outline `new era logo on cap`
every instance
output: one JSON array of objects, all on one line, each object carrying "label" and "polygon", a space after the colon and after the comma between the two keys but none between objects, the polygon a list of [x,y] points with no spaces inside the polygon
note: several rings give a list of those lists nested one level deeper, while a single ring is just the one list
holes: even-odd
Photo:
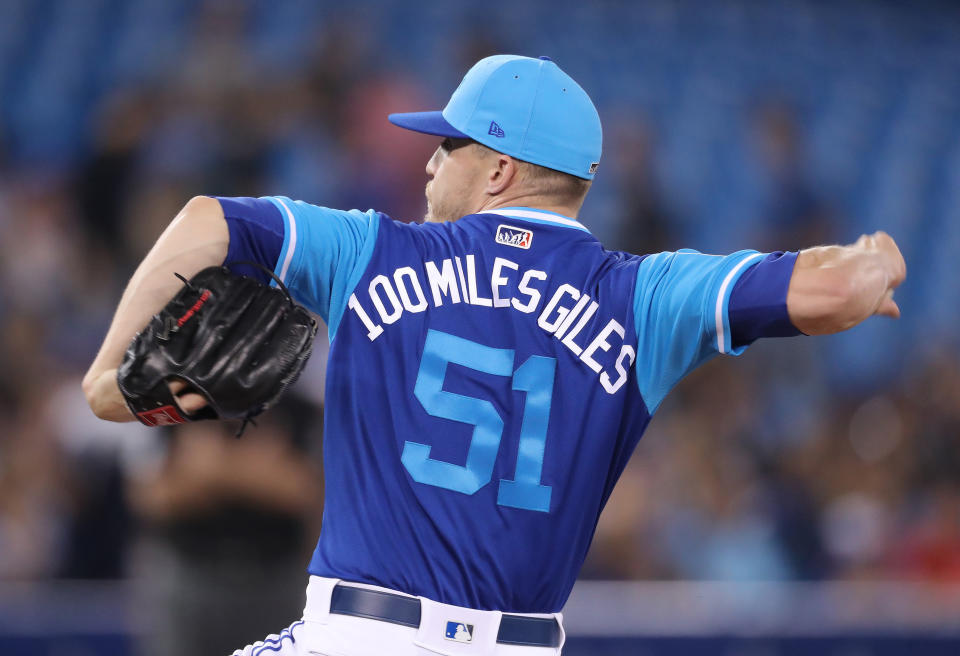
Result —
[{"label": "new era logo on cap", "polygon": [[502,138],[505,137],[505,133],[501,127],[494,121],[491,121],[488,133],[489,134],[498,138]]},{"label": "new era logo on cap", "polygon": [[446,627],[444,638],[448,640],[464,643],[472,642],[473,637],[474,625],[467,624],[462,622],[448,621]]},{"label": "new era logo on cap", "polygon": [[532,231],[502,224],[498,226],[495,239],[496,243],[507,245],[523,249],[529,249],[531,245],[533,235]]}]

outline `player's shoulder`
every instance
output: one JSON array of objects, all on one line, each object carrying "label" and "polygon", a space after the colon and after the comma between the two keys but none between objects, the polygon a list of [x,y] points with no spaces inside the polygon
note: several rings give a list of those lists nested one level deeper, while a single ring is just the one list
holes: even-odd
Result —
[{"label": "player's shoulder", "polygon": [[755,258],[758,252],[754,250],[742,250],[729,254],[717,254],[705,253],[692,249],[685,248],[675,251],[664,251],[646,256],[642,268],[643,276],[656,277],[664,275],[679,275],[688,274],[699,275],[710,272],[726,270],[732,266],[741,266]]},{"label": "player's shoulder", "polygon": [[593,270],[600,282],[600,287],[605,288],[619,297],[627,298],[631,296],[638,280],[638,274],[641,265],[649,256],[645,254],[636,254],[624,251],[608,249],[602,246],[598,250],[593,261]]},{"label": "player's shoulder", "polygon": [[396,219],[385,213],[379,213],[381,241],[394,241],[426,247],[443,244],[449,245],[456,244],[465,245],[471,242],[477,243],[480,237],[488,232],[487,223],[481,215],[467,215],[455,221],[435,222],[426,221],[422,222],[408,221]]},{"label": "player's shoulder", "polygon": [[297,200],[284,196],[267,196],[260,199],[272,202],[289,221],[303,220],[312,221],[336,221],[366,225],[379,220],[382,213],[372,209],[365,210],[355,209],[344,210],[321,205],[302,200]]},{"label": "player's shoulder", "polygon": [[607,265],[613,269],[618,270],[637,267],[645,260],[653,256],[650,254],[637,254],[625,251],[611,249],[601,246],[602,253],[602,257]]}]

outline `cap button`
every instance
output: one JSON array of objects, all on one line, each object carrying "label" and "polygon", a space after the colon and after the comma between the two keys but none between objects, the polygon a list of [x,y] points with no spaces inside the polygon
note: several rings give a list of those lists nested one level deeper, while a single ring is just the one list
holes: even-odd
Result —
[{"label": "cap button", "polygon": [[548,61],[553,61],[550,57],[546,56],[539,56],[540,61],[541,60]]}]

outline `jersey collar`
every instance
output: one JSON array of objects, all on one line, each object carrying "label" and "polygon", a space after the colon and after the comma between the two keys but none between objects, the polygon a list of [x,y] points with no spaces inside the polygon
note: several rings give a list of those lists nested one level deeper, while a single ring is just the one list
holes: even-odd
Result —
[{"label": "jersey collar", "polygon": [[572,218],[545,210],[526,207],[509,207],[481,212],[484,214],[493,214],[516,220],[567,227],[581,230],[590,233],[590,232],[583,224]]}]

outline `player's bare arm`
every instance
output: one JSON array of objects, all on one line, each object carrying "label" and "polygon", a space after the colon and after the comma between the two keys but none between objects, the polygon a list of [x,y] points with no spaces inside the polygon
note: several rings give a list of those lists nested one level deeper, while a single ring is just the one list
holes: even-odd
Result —
[{"label": "player's bare arm", "polygon": [[875,314],[899,319],[900,310],[893,298],[894,291],[906,277],[906,263],[895,241],[886,233],[881,231],[868,235],[863,235],[854,244],[847,246],[822,246],[801,251],[797,259],[787,295],[787,306],[790,318],[796,328],[809,335],[829,334],[847,330]]},{"label": "player's bare arm", "polygon": [[[100,350],[85,376],[82,384],[88,403],[98,418],[121,422],[135,420],[117,386],[117,369],[131,340],[183,285],[173,272],[189,278],[205,267],[221,264],[226,257],[229,241],[228,228],[220,205],[214,198],[196,197],[189,201],[160,237],[134,273],[122,297]],[[184,394],[177,398],[181,408],[189,414],[206,404],[204,398],[195,394]],[[171,385],[175,394],[181,386]]]}]

